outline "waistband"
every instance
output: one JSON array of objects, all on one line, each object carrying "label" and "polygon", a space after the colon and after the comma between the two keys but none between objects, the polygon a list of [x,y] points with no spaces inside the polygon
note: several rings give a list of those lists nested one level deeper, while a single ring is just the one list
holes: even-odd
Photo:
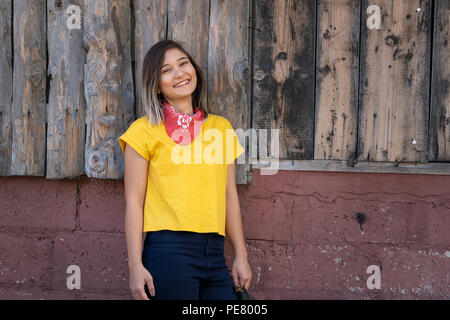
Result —
[{"label": "waistband", "polygon": [[218,252],[223,254],[225,237],[217,233],[201,233],[186,231],[158,230],[160,231],[155,231],[147,232],[144,243],[144,248],[157,245],[160,249],[162,245],[165,248],[173,248],[173,250],[193,250],[204,253],[206,255],[212,252]]},{"label": "waistband", "polygon": [[214,241],[220,241],[218,242],[224,241],[225,237],[217,233],[200,233],[188,231],[158,230],[160,231],[150,231],[146,233],[145,241],[146,243],[153,239],[165,239],[169,240],[178,241],[177,240],[185,242],[195,242],[204,243]]}]

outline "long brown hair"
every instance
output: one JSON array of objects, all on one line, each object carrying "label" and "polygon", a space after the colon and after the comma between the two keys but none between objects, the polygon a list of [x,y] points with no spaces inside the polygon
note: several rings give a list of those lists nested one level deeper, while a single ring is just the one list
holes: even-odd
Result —
[{"label": "long brown hair", "polygon": [[162,93],[157,93],[159,81],[165,53],[168,49],[176,48],[183,52],[188,58],[196,70],[197,82],[197,86],[192,95],[193,107],[199,106],[197,107],[203,111],[205,119],[209,112],[202,102],[206,93],[205,79],[202,71],[198,65],[187,51],[183,47],[181,44],[175,41],[167,39],[155,43],[148,51],[144,59],[142,73],[142,87],[141,100],[144,114],[146,115],[149,120],[150,124],[159,124],[163,122],[164,118],[162,110],[162,104],[164,100],[164,97]]}]

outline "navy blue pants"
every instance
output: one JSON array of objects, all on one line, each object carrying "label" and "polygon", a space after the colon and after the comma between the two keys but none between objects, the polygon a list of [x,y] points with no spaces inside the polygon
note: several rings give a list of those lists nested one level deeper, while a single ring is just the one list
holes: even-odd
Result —
[{"label": "navy blue pants", "polygon": [[155,297],[148,296],[152,300],[238,300],[232,279],[227,267],[224,255],[224,237],[216,233],[200,233],[180,231],[161,230],[147,233],[144,243],[142,258],[143,265],[152,275],[155,288]]}]

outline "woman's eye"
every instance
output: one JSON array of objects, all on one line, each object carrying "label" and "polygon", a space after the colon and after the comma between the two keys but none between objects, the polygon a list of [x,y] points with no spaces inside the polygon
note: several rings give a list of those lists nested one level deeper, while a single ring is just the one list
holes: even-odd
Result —
[{"label": "woman's eye", "polygon": [[[189,62],[184,62],[180,64],[180,66],[184,66],[183,65],[188,63]],[[167,73],[165,72],[170,71],[170,69],[165,69],[167,70],[162,71],[162,73]]]}]

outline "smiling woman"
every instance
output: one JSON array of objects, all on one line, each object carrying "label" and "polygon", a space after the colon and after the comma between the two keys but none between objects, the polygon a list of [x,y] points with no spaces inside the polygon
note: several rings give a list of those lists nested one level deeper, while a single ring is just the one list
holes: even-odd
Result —
[{"label": "smiling woman", "polygon": [[[192,57],[177,42],[170,40],[164,40],[155,44],[147,53],[144,59],[143,65],[142,84],[142,104],[145,112],[151,124],[160,124],[164,118],[161,106],[164,101],[175,108],[176,111],[188,114],[193,114],[193,106],[199,107],[206,119],[208,113],[207,109],[203,104],[206,92],[206,88],[205,79],[202,71]],[[183,85],[186,80],[189,83]]]},{"label": "smiling woman", "polygon": [[[236,186],[234,160],[244,152],[230,123],[225,117],[208,113],[206,107],[202,104],[205,87],[204,77],[201,70],[189,54],[177,43],[171,40],[164,40],[155,44],[145,56],[143,68],[143,103],[146,115],[134,121],[118,141],[125,155],[125,188],[126,206],[125,225],[130,276],[130,289],[135,299],[180,299],[189,300],[218,299],[237,300],[236,290],[250,287],[251,271],[248,263],[243,232],[239,201]],[[225,234],[229,237],[235,253],[230,276],[224,255]],[[182,161],[174,161],[173,155],[180,147],[183,153]],[[147,233],[144,244],[142,242],[142,232]],[[209,161],[220,157],[219,161]]]}]

